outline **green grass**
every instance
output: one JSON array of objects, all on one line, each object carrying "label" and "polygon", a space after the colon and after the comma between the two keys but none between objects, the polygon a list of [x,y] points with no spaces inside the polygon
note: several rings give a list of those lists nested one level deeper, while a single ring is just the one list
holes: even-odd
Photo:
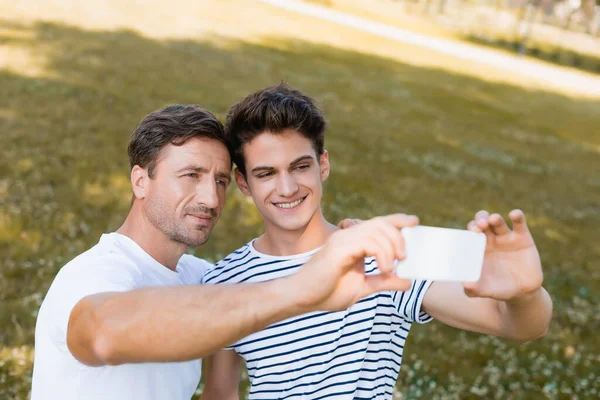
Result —
[{"label": "green grass", "polygon": [[[272,35],[257,43],[210,34],[196,39],[150,38],[130,29],[84,29],[57,22],[24,23],[5,20],[0,21],[0,46],[33,55],[26,63],[15,56],[0,73],[0,255],[0,399],[25,399],[29,391],[34,327],[37,309],[54,275],[63,264],[98,241],[100,233],[116,229],[127,213],[130,194],[125,144],[131,131],[146,113],[170,103],[201,103],[222,118],[230,105],[249,92],[284,79],[317,98],[330,121],[326,141],[333,172],[325,187],[324,212],[332,222],[348,216],[362,218],[398,211],[418,214],[423,224],[462,228],[477,210],[484,208],[505,213],[517,206],[526,211],[545,266],[545,285],[554,299],[555,311],[549,335],[545,339],[526,345],[450,329],[437,322],[414,328],[408,341],[398,385],[398,398],[484,399],[593,398],[600,393],[598,378],[600,315],[600,246],[597,241],[600,224],[600,101],[483,80],[441,68],[420,67],[366,53]],[[207,244],[195,254],[215,261],[260,232],[260,218],[251,204],[233,187],[221,221]]]}]

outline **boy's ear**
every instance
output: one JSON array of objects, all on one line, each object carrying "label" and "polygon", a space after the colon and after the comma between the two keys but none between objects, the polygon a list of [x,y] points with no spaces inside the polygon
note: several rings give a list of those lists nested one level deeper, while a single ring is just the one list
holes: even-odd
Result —
[{"label": "boy's ear", "polygon": [[143,168],[138,165],[136,165],[132,168],[130,176],[134,197],[138,199],[142,199],[146,197],[147,194],[149,177],[146,169]]},{"label": "boy's ear", "polygon": [[239,188],[242,193],[248,196],[251,196],[251,194],[246,180],[240,170],[236,167],[234,173],[236,182]]},{"label": "boy's ear", "polygon": [[320,156],[319,165],[320,163],[321,177],[321,181],[324,182],[328,177],[330,173],[330,166],[328,154],[327,150],[324,150],[323,154]]}]

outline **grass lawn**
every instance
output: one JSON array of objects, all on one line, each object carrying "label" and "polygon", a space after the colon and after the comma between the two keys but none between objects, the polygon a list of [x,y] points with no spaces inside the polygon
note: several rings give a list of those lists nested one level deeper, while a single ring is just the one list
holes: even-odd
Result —
[{"label": "grass lawn", "polygon": [[[170,103],[201,103],[222,118],[230,105],[251,91],[284,80],[317,98],[330,121],[326,139],[333,170],[325,188],[324,213],[334,223],[346,216],[362,218],[397,211],[418,214],[423,224],[462,228],[481,207],[506,214],[513,207],[525,209],[545,267],[545,284],[556,306],[550,332],[545,339],[525,345],[455,330],[436,322],[412,328],[396,390],[398,399],[500,399],[593,398],[600,395],[600,343],[597,338],[600,327],[600,96],[552,91],[513,74],[470,63],[243,0],[197,2],[176,0],[147,7],[108,0],[95,4],[50,0],[0,4],[0,255],[0,399],[26,399],[30,385],[35,317],[40,303],[59,267],[97,242],[101,233],[117,229],[128,211],[130,194],[126,145],[130,133],[145,114]],[[261,232],[260,216],[234,186],[221,220],[207,244],[195,253],[215,261]]]}]

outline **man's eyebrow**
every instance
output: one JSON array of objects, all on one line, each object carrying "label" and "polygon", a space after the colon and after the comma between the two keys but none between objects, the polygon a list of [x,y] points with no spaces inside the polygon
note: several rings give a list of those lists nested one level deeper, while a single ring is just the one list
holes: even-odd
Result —
[{"label": "man's eyebrow", "polygon": [[[193,165],[188,165],[176,171],[179,173],[186,171],[191,171],[201,173],[206,173],[210,172],[210,170],[204,167],[197,166]],[[215,176],[222,179],[224,178],[229,180],[231,177],[231,173],[223,172],[216,172]]]},{"label": "man's eyebrow", "polygon": [[177,172],[190,171],[206,173],[210,171],[206,168],[195,165],[188,165],[178,170]]},{"label": "man's eyebrow", "polygon": [[221,172],[217,172],[215,175],[217,178],[230,180],[231,178],[231,173]]}]

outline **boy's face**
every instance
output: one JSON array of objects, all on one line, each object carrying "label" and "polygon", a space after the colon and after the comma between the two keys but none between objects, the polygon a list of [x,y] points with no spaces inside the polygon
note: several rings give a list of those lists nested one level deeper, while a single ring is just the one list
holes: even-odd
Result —
[{"label": "boy's face", "polygon": [[267,228],[271,226],[288,231],[302,229],[308,224],[319,208],[322,195],[322,182],[326,180],[329,174],[329,164],[327,151],[318,158],[310,140],[293,130],[289,130],[278,134],[263,133],[244,145],[243,149],[247,174],[246,179],[236,169],[236,178],[238,185],[244,194],[252,196],[253,200],[263,217]]}]

